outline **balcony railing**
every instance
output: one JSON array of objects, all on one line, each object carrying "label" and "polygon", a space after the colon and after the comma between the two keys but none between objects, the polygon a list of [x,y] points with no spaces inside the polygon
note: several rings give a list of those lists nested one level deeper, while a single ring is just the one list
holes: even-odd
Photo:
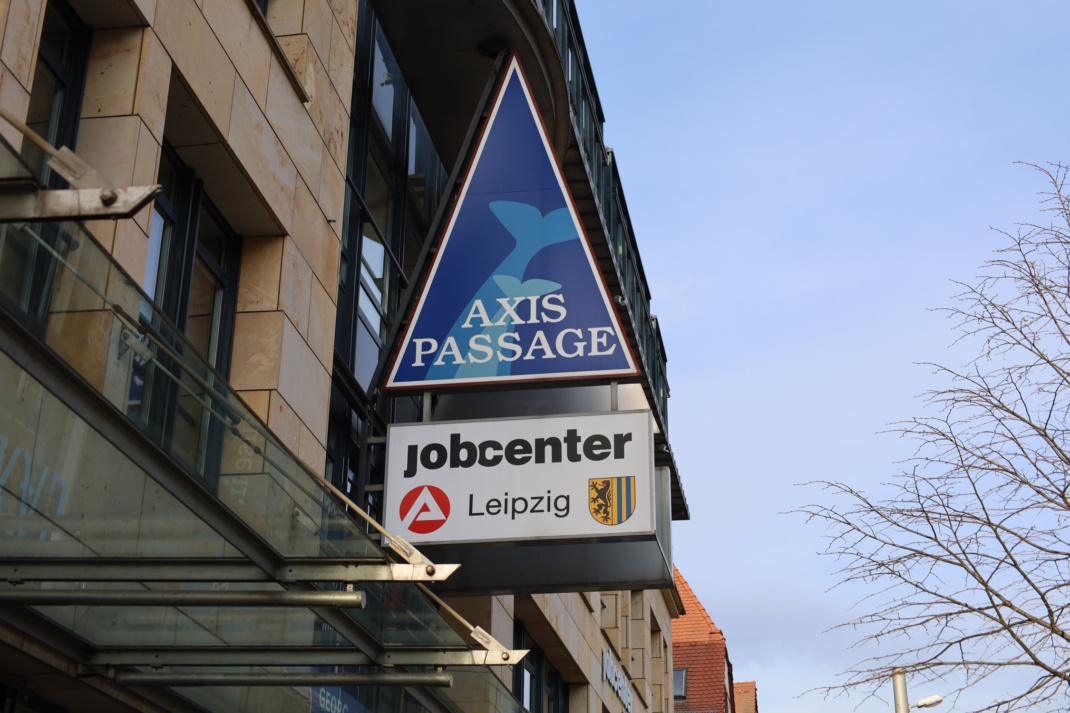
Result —
[{"label": "balcony railing", "polygon": [[573,0],[534,0],[539,6],[559,49],[564,74],[568,82],[572,118],[582,155],[621,287],[636,335],[640,354],[662,424],[667,429],[668,422],[667,401],[669,391],[666,376],[666,359],[656,320],[650,312],[650,295],[642,267],[613,152],[605,147],[603,136],[603,116],[578,24]]}]

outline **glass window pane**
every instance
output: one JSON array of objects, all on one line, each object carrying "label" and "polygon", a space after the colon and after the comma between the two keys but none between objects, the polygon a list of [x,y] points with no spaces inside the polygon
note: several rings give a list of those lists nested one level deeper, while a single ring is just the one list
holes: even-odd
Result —
[{"label": "glass window pane", "polygon": [[410,281],[413,279],[421,250],[422,242],[421,236],[415,232],[410,220],[406,225],[404,247],[402,257],[402,263],[405,276]]},{"label": "glass window pane", "polygon": [[[364,196],[369,212],[381,232],[385,235],[390,235],[393,195],[387,178],[379,168],[378,164],[370,155],[366,179],[366,188]],[[365,233],[371,231],[370,227]]]},{"label": "glass window pane", "polygon": [[372,87],[372,100],[373,106],[383,125],[388,140],[392,140],[395,93],[395,84],[398,80],[400,75],[381,30],[377,30],[373,64]]},{"label": "glass window pane", "polygon": [[42,31],[41,44],[49,49],[62,64],[67,65],[70,56],[74,38],[71,26],[56,9],[53,5],[49,4],[46,8],[46,13]]},{"label": "glass window pane", "polygon": [[386,286],[385,271],[387,258],[384,246],[380,243],[377,235],[373,231],[372,235],[364,235],[362,249],[362,275],[368,284],[368,291],[375,297],[375,302],[382,306]]},{"label": "glass window pane", "polygon": [[176,201],[177,197],[178,173],[177,169],[169,159],[167,152],[161,152],[160,164],[158,174],[157,181],[162,187],[162,194],[167,200],[170,205],[174,205]]},{"label": "glass window pane", "polygon": [[199,243],[204,246],[208,253],[220,268],[226,269],[225,260],[225,246],[227,235],[224,229],[209,210],[202,207],[200,213],[200,220],[197,233]]},{"label": "glass window pane", "polygon": [[686,669],[680,668],[676,668],[673,672],[673,676],[674,698],[686,698]]},{"label": "glass window pane", "polygon": [[362,287],[359,293],[359,301],[360,311],[368,321],[373,332],[382,338],[382,320],[379,313],[367,291]]},{"label": "glass window pane", "polygon": [[166,270],[160,270],[161,266],[166,264],[170,250],[171,236],[173,229],[171,221],[162,214],[158,206],[154,206],[150,228],[148,252],[143,283],[143,288],[151,300],[158,302],[157,295],[161,298],[165,293]]},{"label": "glass window pane", "polygon": [[442,170],[441,162],[415,104],[411,104],[408,156],[408,172],[407,184],[411,202],[425,220],[429,221],[436,206],[440,187],[438,178]]},{"label": "glass window pane", "polygon": [[378,344],[362,321],[357,320],[357,332],[354,371],[354,375],[363,389],[368,390],[374,370],[378,362],[380,349]]},{"label": "glass window pane", "polygon": [[223,287],[215,277],[201,258],[196,257],[190,293],[188,316],[185,332],[198,354],[212,365],[216,367],[223,295]]},{"label": "glass window pane", "polygon": [[366,295],[363,289],[359,297],[361,309],[369,320],[373,321],[376,332],[380,332],[379,316],[376,309],[370,307],[370,302],[374,302],[384,312],[387,306],[389,272],[387,264],[388,258],[385,246],[375,226],[385,235],[390,235],[393,197],[386,180],[373,159],[369,161],[365,198],[371,216],[376,226],[366,222],[363,227],[361,254],[361,277],[368,291]]},{"label": "glass window pane", "polygon": [[17,226],[13,224],[0,225],[0,291],[23,309],[27,308],[37,247],[37,243],[29,233],[30,225]]},{"label": "glass window pane", "polygon": [[[31,129],[50,143],[55,144],[57,137],[64,94],[63,88],[56,76],[43,62],[39,61],[34,76],[26,122]],[[48,177],[47,158],[42,150],[28,140],[24,140],[20,154],[41,181],[47,181]]]}]

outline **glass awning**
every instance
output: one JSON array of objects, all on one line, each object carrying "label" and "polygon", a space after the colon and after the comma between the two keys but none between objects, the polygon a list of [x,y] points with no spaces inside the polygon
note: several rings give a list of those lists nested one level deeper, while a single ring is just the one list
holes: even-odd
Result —
[{"label": "glass awning", "polygon": [[[518,712],[521,706],[485,664],[515,663],[523,653],[472,649],[462,632],[471,625],[448,621],[422,581],[433,582],[452,571],[448,566],[390,558],[361,515],[339,492],[305,468],[272,434],[80,223],[0,223],[0,548],[0,620],[32,636],[45,637],[78,663],[80,677],[103,676],[120,685],[176,697],[208,711],[278,710],[307,712],[328,687],[375,710],[377,701],[406,699],[426,710]],[[30,181],[12,147],[0,138],[0,176]]]}]

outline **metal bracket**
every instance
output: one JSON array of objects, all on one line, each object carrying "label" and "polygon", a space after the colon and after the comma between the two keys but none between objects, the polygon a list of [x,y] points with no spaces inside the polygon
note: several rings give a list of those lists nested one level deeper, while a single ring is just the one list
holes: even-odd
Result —
[{"label": "metal bracket", "polygon": [[71,185],[78,189],[88,189],[93,188],[106,189],[110,187],[109,182],[105,179],[87,163],[68,148],[64,146],[58,149],[51,157],[48,162],[49,167],[63,178]]},{"label": "metal bracket", "polygon": [[383,558],[364,562],[349,560],[343,562],[328,560],[323,561],[285,560],[273,570],[267,571],[247,560],[235,558],[215,558],[155,560],[128,558],[0,558],[0,582],[16,583],[31,582],[276,582],[286,583],[307,582],[435,582],[447,580],[460,566],[455,564],[420,565],[386,562]]},{"label": "metal bracket", "polygon": [[411,565],[419,565],[433,569],[437,566],[427,558],[417,549],[401,537],[387,533],[383,536],[390,538],[387,546],[407,563]]},{"label": "metal bracket", "polygon": [[142,208],[162,190],[160,185],[122,188],[50,189],[43,188],[5,192],[0,203],[0,223],[60,220],[79,220],[129,217]]},{"label": "metal bracket", "polygon": [[493,652],[501,652],[508,653],[511,651],[479,626],[474,626],[470,633],[473,639],[474,639],[487,650],[488,653]]},{"label": "metal bracket", "polygon": [[352,565],[302,563],[285,565],[276,571],[276,579],[281,582],[312,581],[367,581],[390,582],[435,582],[444,581],[461,566],[456,564],[431,564],[427,565],[399,563]]}]

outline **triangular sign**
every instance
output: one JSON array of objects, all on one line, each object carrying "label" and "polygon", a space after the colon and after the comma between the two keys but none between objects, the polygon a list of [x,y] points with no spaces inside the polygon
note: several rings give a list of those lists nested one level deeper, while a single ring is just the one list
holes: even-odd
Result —
[{"label": "triangular sign", "polygon": [[637,374],[636,362],[609,296],[589,242],[516,56],[510,61],[414,311],[389,372],[385,389],[422,389],[464,385],[578,379],[626,378]]}]

